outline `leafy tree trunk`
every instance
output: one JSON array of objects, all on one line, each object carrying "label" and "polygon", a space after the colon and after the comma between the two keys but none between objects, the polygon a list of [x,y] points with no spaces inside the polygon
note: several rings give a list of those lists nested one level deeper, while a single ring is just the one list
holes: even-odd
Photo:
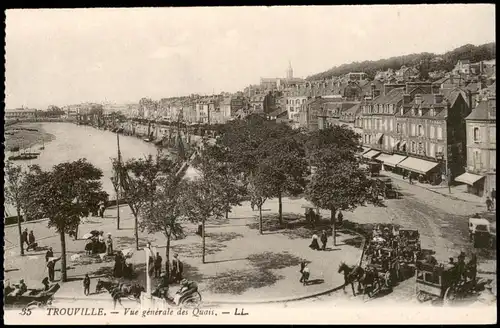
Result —
[{"label": "leafy tree trunk", "polygon": [[281,226],[283,225],[282,208],[282,195],[281,191],[278,195],[279,207],[279,222]]},{"label": "leafy tree trunk", "polygon": [[170,251],[171,233],[172,232],[168,232],[167,235],[166,251],[165,256],[165,261],[166,279],[169,283],[170,281],[170,256],[169,258]]},{"label": "leafy tree trunk", "polygon": [[74,239],[75,241],[78,240],[78,235],[79,225],[77,225],[75,231]]},{"label": "leafy tree trunk", "polygon": [[18,206],[17,208],[17,220],[19,236],[20,244],[20,252],[21,256],[24,256],[24,249],[22,233],[21,220],[20,208]]},{"label": "leafy tree trunk", "polygon": [[336,246],[336,226],[335,222],[336,220],[335,218],[336,210],[337,209],[333,208],[331,210],[331,217],[332,231],[333,245]]},{"label": "leafy tree trunk", "polygon": [[65,234],[64,232],[60,232],[61,250],[61,282],[66,282],[67,280],[66,261],[66,251],[65,238]]},{"label": "leafy tree trunk", "polygon": [[202,263],[204,264],[206,263],[205,258],[205,250],[206,246],[205,239],[205,217],[203,217],[202,222]]},{"label": "leafy tree trunk", "polygon": [[262,204],[260,204],[259,207],[259,231],[262,236],[263,233],[263,226],[262,209]]}]

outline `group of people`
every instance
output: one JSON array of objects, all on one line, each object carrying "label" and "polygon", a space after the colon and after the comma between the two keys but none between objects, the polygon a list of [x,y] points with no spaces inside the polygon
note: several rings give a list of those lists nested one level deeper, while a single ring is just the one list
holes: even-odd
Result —
[{"label": "group of people", "polygon": [[[311,249],[316,250],[326,250],[327,240],[328,242],[328,236],[326,230],[323,230],[320,235],[320,237],[319,237],[315,234],[313,234],[312,238],[311,243],[309,246]],[[319,240],[320,240],[322,244],[321,247],[318,241]]]},{"label": "group of people", "polygon": [[27,251],[32,250],[36,250],[36,249],[38,245],[37,245],[33,230],[31,230],[28,234],[28,230],[26,227],[22,234],[22,246],[23,248],[25,243],[27,245],[26,250]]}]

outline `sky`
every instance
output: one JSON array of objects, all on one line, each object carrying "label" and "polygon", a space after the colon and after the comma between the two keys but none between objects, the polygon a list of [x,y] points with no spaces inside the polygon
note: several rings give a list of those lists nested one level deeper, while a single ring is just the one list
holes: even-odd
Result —
[{"label": "sky", "polygon": [[44,109],[51,105],[61,106],[89,101],[93,102],[136,103],[144,96],[157,100],[165,97],[238,91],[250,84],[258,84],[261,77],[284,77],[290,60],[296,77],[305,77],[345,63],[356,61],[373,60],[420,52],[443,53],[468,43],[478,45],[495,41],[495,5],[433,5],[256,7],[81,9],[6,10],[6,65],[5,98],[6,108],[26,107]]}]

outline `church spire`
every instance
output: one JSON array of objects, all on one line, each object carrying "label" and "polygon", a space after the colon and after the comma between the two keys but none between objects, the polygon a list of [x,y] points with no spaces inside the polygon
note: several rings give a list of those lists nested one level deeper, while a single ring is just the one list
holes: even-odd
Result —
[{"label": "church spire", "polygon": [[287,70],[287,79],[292,79],[293,77],[293,70],[290,59],[289,62],[289,66]]}]

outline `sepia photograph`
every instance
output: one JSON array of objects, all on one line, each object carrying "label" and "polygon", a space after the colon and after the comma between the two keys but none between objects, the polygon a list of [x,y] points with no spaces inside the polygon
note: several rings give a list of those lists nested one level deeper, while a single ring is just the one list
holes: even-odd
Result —
[{"label": "sepia photograph", "polygon": [[4,173],[4,259],[3,304],[5,324],[249,324],[494,324],[497,320],[496,160],[496,45],[494,4],[424,4],[416,5],[372,5],[15,9],[5,10]]}]

